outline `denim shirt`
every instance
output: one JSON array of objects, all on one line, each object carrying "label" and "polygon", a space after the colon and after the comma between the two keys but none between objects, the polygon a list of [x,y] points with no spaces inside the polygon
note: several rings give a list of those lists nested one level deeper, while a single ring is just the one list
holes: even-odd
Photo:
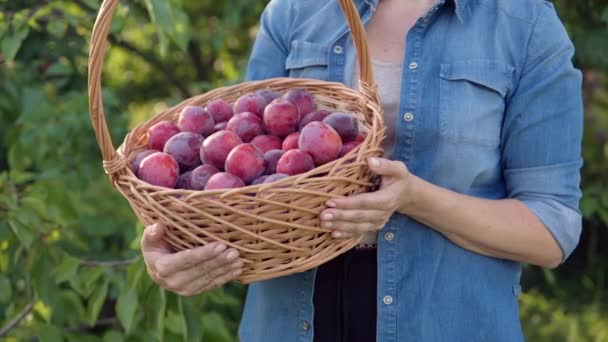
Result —
[{"label": "denim shirt", "polygon": [[[577,245],[581,229],[581,215],[579,211],[582,125],[581,73],[572,66],[573,46],[552,5],[540,0],[442,0],[412,27],[407,36],[399,114],[396,121],[385,123],[396,127],[395,159],[403,161],[412,173],[432,183],[460,193],[487,199],[513,198],[522,201],[544,224],[561,247],[565,259]],[[396,214],[378,234],[377,341],[522,341],[523,337],[519,319],[520,263],[484,256],[461,248],[436,231],[404,215]],[[350,34],[337,0],[272,0],[264,11],[247,72],[247,80],[281,77],[305,77],[350,84],[356,57]],[[243,342],[313,341],[313,293],[315,270],[249,285],[239,336]],[[377,0],[355,0],[363,22],[367,24],[374,13]]]}]

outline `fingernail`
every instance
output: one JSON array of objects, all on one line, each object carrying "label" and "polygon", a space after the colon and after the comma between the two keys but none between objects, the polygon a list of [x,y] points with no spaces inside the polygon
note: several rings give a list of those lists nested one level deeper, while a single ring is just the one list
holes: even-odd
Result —
[{"label": "fingernail", "polygon": [[243,261],[240,260],[236,262],[232,265],[232,267],[237,268],[241,268],[243,265]]},{"label": "fingernail", "polygon": [[343,238],[345,236],[344,233],[338,232],[337,231],[332,233],[332,236],[337,239]]},{"label": "fingernail", "polygon": [[226,249],[226,245],[222,244],[219,244],[219,245],[215,247],[214,251],[217,253],[219,253],[225,250]]},{"label": "fingernail", "polygon": [[242,269],[237,269],[239,270],[235,270],[232,274],[234,276],[238,276],[242,273]]},{"label": "fingernail", "polygon": [[154,224],[151,228],[150,230],[150,234],[153,235],[155,235],[159,233],[160,229],[160,228],[158,224]]},{"label": "fingernail", "polygon": [[329,207],[334,207],[336,206],[335,202],[331,201],[327,201],[329,202],[326,202],[326,205]]},{"label": "fingernail", "polygon": [[380,163],[378,159],[376,158],[370,158],[369,161],[371,166],[374,167],[378,167]]},{"label": "fingernail", "polygon": [[322,217],[323,220],[332,220],[334,216],[331,214],[324,214]]},{"label": "fingernail", "polygon": [[323,222],[322,225],[323,227],[328,228],[332,227],[333,225],[333,223],[331,222]]},{"label": "fingernail", "polygon": [[232,251],[227,254],[227,259],[231,260],[236,258],[238,255],[239,254],[235,251]]}]

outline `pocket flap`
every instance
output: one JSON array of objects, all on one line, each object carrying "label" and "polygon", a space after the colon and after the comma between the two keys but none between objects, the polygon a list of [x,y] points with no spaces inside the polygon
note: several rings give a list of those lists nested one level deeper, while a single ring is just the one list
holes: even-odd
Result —
[{"label": "pocket flap", "polygon": [[493,60],[467,60],[465,61],[456,61],[449,64],[441,64],[440,77],[447,80],[465,80],[491,89],[497,92],[503,97],[505,97],[511,85],[515,68],[509,64]]},{"label": "pocket flap", "polygon": [[291,48],[286,60],[286,69],[294,69],[317,65],[328,65],[328,48],[320,44],[299,40],[293,40],[291,43]]}]

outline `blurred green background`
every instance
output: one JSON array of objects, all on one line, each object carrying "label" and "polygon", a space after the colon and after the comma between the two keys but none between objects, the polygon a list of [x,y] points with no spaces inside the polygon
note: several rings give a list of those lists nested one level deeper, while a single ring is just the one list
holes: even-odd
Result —
[{"label": "blurred green background", "polygon": [[[100,156],[89,120],[87,90],[87,45],[100,0],[45,1],[41,0],[0,0],[0,338],[9,341],[39,340],[44,341],[234,341],[245,288],[234,284],[193,298],[180,298],[151,284],[138,253],[140,226],[126,203],[111,186],[102,169]],[[196,1],[174,0],[122,0],[113,21],[104,77],[106,112],[115,143],[121,141],[128,129],[156,112],[190,96],[241,80],[260,14],[267,0]],[[608,267],[608,71],[608,1],[602,0],[555,1],[578,50],[574,61],[585,74],[586,128],[584,146],[585,165],[583,178],[585,227],[581,243],[567,263],[553,272],[527,266],[524,276],[524,293],[521,297],[522,320],[528,341],[608,341],[607,275]]]}]

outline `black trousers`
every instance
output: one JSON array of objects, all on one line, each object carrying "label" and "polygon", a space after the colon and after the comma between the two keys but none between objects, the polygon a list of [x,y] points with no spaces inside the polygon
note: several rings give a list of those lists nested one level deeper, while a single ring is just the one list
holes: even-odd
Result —
[{"label": "black trousers", "polygon": [[376,249],[369,250],[352,250],[319,267],[316,276],[313,300],[314,306],[314,342],[374,342],[376,337],[376,297],[377,291],[376,274],[377,270]]}]

